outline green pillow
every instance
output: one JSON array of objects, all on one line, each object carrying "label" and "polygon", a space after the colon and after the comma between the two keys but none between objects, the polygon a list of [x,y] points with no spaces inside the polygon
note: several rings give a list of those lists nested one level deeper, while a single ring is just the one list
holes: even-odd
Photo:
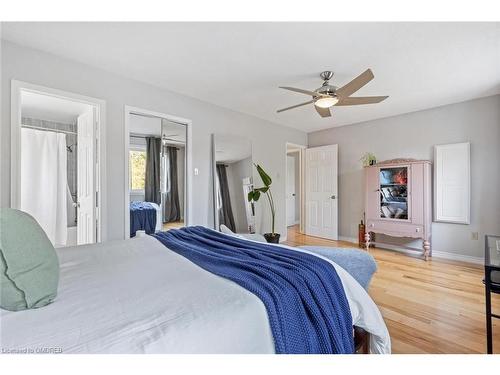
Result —
[{"label": "green pillow", "polygon": [[8,208],[0,208],[0,307],[7,310],[16,311],[42,307],[52,302],[56,296],[59,278],[59,262],[53,246],[43,230],[33,217],[21,211]]}]

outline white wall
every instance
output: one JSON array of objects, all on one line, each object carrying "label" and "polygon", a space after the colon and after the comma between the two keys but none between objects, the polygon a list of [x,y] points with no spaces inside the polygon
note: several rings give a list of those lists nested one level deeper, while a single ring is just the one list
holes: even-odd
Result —
[{"label": "white wall", "polygon": [[[490,97],[372,121],[310,133],[308,137],[309,146],[318,146],[335,143],[339,145],[339,234],[344,237],[357,238],[357,225],[362,217],[364,209],[364,183],[362,167],[359,158],[366,152],[373,152],[379,161],[394,158],[433,159],[433,145],[467,141],[471,141],[471,225],[432,223],[432,245],[434,250],[476,257],[481,257],[483,253],[485,234],[500,234],[500,95]],[[471,240],[471,232],[479,232],[479,240]]]},{"label": "white wall", "polygon": [[[160,112],[193,120],[193,168],[199,168],[199,175],[194,176],[193,171],[188,172],[193,181],[192,224],[212,225],[213,217],[211,204],[212,198],[210,157],[211,143],[210,134],[215,133],[245,136],[252,141],[254,161],[262,165],[273,176],[273,190],[276,197],[277,215],[277,229],[285,234],[285,158],[286,142],[305,144],[308,138],[305,133],[250,116],[229,110],[132,80],[43,52],[19,46],[2,40],[2,84],[1,88],[2,106],[0,180],[0,206],[9,206],[10,202],[10,81],[14,79],[106,100],[107,128],[107,166],[107,239],[124,238],[124,217],[125,213],[123,181],[124,171],[124,106],[128,105]],[[260,201],[257,207],[257,220],[263,219],[263,230],[270,230],[270,221],[268,209]],[[254,170],[254,178],[258,177]]]}]

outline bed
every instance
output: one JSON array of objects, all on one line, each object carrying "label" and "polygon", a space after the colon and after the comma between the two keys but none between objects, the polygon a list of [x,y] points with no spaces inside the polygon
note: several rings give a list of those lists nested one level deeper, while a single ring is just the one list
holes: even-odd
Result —
[{"label": "bed", "polygon": [[161,230],[162,228],[162,215],[160,206],[157,204],[152,202],[136,201],[132,201],[130,204],[130,237],[135,237],[137,231],[140,230],[144,231],[148,234],[152,234]]},{"label": "bed", "polygon": [[[0,340],[3,349],[42,348],[49,346],[63,353],[275,353],[275,346],[265,306],[255,295],[231,281],[208,272],[167,247],[150,235],[132,239],[61,249],[57,249],[60,263],[60,279],[57,299],[51,304],[39,309],[14,312],[0,310],[1,333]],[[390,337],[379,310],[363,288],[342,268],[324,258],[334,267],[341,280],[349,305],[353,325],[370,333],[370,352],[375,353],[390,353]],[[291,248],[281,245],[272,245],[299,252],[309,252],[304,249]]]}]

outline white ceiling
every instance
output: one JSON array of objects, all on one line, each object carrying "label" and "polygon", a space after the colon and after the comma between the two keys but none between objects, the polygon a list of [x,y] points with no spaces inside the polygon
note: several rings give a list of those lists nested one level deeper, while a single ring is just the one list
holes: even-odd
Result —
[{"label": "white ceiling", "polygon": [[[395,115],[500,93],[500,23],[27,23],[3,23],[3,38],[13,42],[46,51],[212,103],[305,131],[310,131]],[[309,105],[277,115],[276,109],[309,100],[307,96],[278,89],[279,85],[316,89],[321,83],[318,74],[323,70],[333,70],[335,74],[332,84],[341,86],[368,68],[372,68],[376,78],[355,95],[390,95],[387,100],[379,104],[335,108],[333,118],[320,118]]]},{"label": "white ceiling", "polygon": [[252,156],[252,145],[250,140],[246,138],[237,136],[216,134],[215,137],[215,156],[216,162],[233,163],[247,158]]},{"label": "white ceiling", "polygon": [[21,108],[22,116],[42,120],[64,123],[75,123],[78,116],[91,109],[91,105],[81,103],[46,95],[25,91],[21,91]]}]

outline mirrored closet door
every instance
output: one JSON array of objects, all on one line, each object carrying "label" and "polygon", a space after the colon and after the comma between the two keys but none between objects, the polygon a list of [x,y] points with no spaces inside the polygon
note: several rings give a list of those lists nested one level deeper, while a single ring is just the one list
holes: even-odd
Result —
[{"label": "mirrored closet door", "polygon": [[184,226],[186,205],[185,201],[186,183],[186,152],[187,128],[185,124],[178,123],[161,117],[139,112],[130,112],[129,117],[129,184],[130,238],[142,233],[150,234],[160,231]]},{"label": "mirrored closet door", "polygon": [[216,230],[228,229],[236,233],[255,233],[255,208],[253,202],[248,202],[247,198],[248,192],[253,189],[252,171],[253,173],[252,148],[251,141],[245,138],[237,136],[214,134],[212,137],[213,142],[212,146],[213,150],[213,178],[214,206],[214,226]]}]

